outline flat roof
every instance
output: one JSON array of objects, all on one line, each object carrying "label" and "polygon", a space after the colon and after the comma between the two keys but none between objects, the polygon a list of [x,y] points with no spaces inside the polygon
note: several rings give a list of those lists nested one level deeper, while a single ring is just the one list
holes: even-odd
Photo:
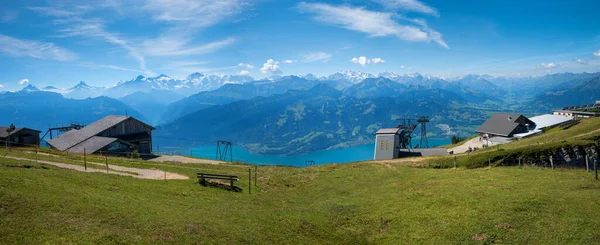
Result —
[{"label": "flat roof", "polygon": [[376,133],[377,134],[398,134],[398,132],[402,129],[398,128],[383,128],[379,129]]},{"label": "flat roof", "polygon": [[570,121],[574,120],[573,119],[572,117],[557,115],[547,114],[543,114],[545,115],[541,115],[529,118],[532,121],[536,124],[536,130],[544,128],[561,124]]}]

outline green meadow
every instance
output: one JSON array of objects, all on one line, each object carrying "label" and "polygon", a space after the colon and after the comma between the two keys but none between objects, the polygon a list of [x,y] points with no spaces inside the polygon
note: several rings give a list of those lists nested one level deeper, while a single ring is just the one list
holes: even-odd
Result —
[{"label": "green meadow", "polygon": [[[196,164],[156,163],[130,159],[111,159],[110,163],[130,167],[159,169],[189,176],[189,180],[151,180],[98,173],[85,173],[37,163],[33,154],[16,151],[2,152],[2,155],[23,157],[31,160],[0,159],[0,244],[317,244],[600,244],[600,181],[594,180],[593,173],[580,169],[555,169],[528,167],[474,167],[464,164],[456,168],[434,168],[425,163],[441,159],[425,158],[420,168],[406,161],[366,162],[324,165],[303,168],[264,166],[257,167],[256,187],[253,178],[249,194],[248,169],[252,169],[252,178],[256,167],[242,164],[216,165]],[[484,158],[492,154],[521,152],[545,145],[588,144],[596,137],[598,120],[589,120],[565,130],[555,129],[547,134],[503,146],[504,150],[490,149],[471,155],[476,161],[478,154]],[[199,186],[196,172],[231,174],[241,177],[235,185],[243,190],[237,193],[222,188]],[[78,156],[54,155],[38,155],[38,158],[79,165]],[[87,160],[102,163],[102,157],[93,156]],[[528,145],[538,140],[545,144]]]}]

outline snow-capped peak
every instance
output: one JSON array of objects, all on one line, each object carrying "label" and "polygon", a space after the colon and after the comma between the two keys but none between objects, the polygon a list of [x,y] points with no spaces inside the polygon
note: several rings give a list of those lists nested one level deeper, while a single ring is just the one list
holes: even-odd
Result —
[{"label": "snow-capped peak", "polygon": [[23,92],[34,92],[41,91],[40,89],[35,86],[31,84],[28,85],[22,89],[20,90]]}]

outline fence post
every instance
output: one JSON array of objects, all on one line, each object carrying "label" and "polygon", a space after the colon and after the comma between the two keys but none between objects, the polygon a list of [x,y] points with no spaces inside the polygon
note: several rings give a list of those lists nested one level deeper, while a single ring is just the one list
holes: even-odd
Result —
[{"label": "fence post", "polygon": [[84,165],[85,171],[87,171],[87,167],[86,154],[86,148],[84,148]]},{"label": "fence post", "polygon": [[249,184],[248,182],[249,190],[249,194],[251,194],[251,181],[252,183],[251,174],[251,168],[247,169],[249,170]]},{"label": "fence post", "polygon": [[587,153],[585,156],[586,172],[589,172],[590,168],[589,170],[589,159]]},{"label": "fence post", "polygon": [[598,180],[598,176],[597,161],[595,157],[594,159],[594,168],[595,176],[595,180]]},{"label": "fence post", "polygon": [[35,153],[36,164],[38,161],[38,147],[36,147],[36,153],[35,151],[36,155]]},{"label": "fence post", "polygon": [[454,160],[454,168],[458,167],[457,166],[457,158],[455,155]]},{"label": "fence post", "polygon": [[109,156],[105,155],[105,161],[107,172],[108,175],[109,173],[109,168],[108,161],[108,157]]},{"label": "fence post", "polygon": [[518,158],[518,166],[521,167],[521,158]]},{"label": "fence post", "polygon": [[552,170],[553,169],[554,169],[553,159],[551,155],[549,158]]},{"label": "fence post", "polygon": [[255,165],[255,177],[254,175],[255,179],[254,177],[255,185],[256,187],[257,185],[257,165]]},{"label": "fence post", "polygon": [[489,158],[488,161],[489,166],[491,169],[491,158]]}]

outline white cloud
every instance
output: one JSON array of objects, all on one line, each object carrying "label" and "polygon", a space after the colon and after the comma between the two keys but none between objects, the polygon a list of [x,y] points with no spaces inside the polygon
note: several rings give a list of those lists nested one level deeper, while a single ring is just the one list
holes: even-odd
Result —
[{"label": "white cloud", "polygon": [[34,41],[19,39],[3,35],[0,34],[0,52],[11,56],[20,57],[25,56],[42,59],[47,59],[61,61],[70,61],[75,60],[79,57],[76,54],[67,49],[57,46],[52,43],[48,43],[44,42]]},{"label": "white cloud", "polygon": [[106,42],[118,45],[125,49],[131,57],[138,61],[140,69],[150,76],[154,73],[146,67],[144,55],[136,48],[130,45],[128,41],[115,34],[105,31],[103,24],[100,22],[85,22],[76,24],[70,27],[61,30],[59,31],[65,34],[61,37],[81,36],[100,39]]},{"label": "white cloud", "polygon": [[173,37],[160,37],[160,38],[149,40],[144,41],[142,45],[144,49],[143,48],[143,53],[149,56],[173,56],[196,55],[205,54],[213,52],[230,45],[236,42],[236,39],[231,37],[222,40],[200,45],[193,47],[185,47],[189,42],[189,40]]},{"label": "white cloud", "polygon": [[417,0],[371,0],[377,2],[387,8],[395,10],[400,9],[407,11],[417,12],[436,16],[440,16],[437,10]]},{"label": "white cloud", "polygon": [[[120,46],[124,50],[139,63],[139,69],[148,75],[154,74],[146,65],[146,56],[174,56],[197,55],[210,53],[235,43],[236,39],[231,37],[204,44],[197,44],[193,43],[198,31],[204,28],[232,19],[247,9],[252,6],[245,0],[131,0],[125,1],[105,0],[103,1],[81,3],[77,0],[73,3],[60,1],[48,1],[46,6],[30,7],[29,9],[44,16],[53,17],[52,23],[61,26],[59,37],[68,37],[77,36],[100,40]],[[106,10],[113,10],[121,16],[150,16],[154,21],[166,24],[162,31],[158,33],[156,38],[149,38],[145,35],[143,38],[127,37],[108,30],[104,21],[110,13],[103,14],[100,18],[94,18],[99,9]]]},{"label": "white cloud", "polygon": [[406,68],[402,65],[399,67],[402,69]]},{"label": "white cloud", "polygon": [[599,50],[595,52],[592,54],[597,57],[600,57],[600,50]]},{"label": "white cloud", "polygon": [[249,71],[243,70],[239,72],[239,75],[247,76],[251,76],[251,73]]},{"label": "white cloud", "polygon": [[29,79],[23,79],[19,81],[18,84],[23,85],[25,85],[29,83]]},{"label": "white cloud", "polygon": [[0,22],[11,22],[15,20],[19,17],[19,13],[15,11],[9,10],[3,10],[5,11],[0,11]]},{"label": "white cloud", "polygon": [[142,9],[152,14],[152,18],[158,21],[163,21],[178,25],[178,28],[201,28],[211,26],[229,19],[240,14],[251,6],[246,0],[145,0]]},{"label": "white cloud", "polygon": [[386,63],[384,62],[386,61],[380,58],[372,58],[371,60],[373,63],[374,64]]},{"label": "white cloud", "polygon": [[82,62],[84,63],[79,63],[75,65],[77,66],[91,68],[95,69],[102,68],[117,70],[124,71],[128,71],[138,73],[144,73],[144,71],[117,66],[113,65],[95,64],[97,63],[91,62]]},{"label": "white cloud", "polygon": [[279,67],[279,62],[272,59],[268,59],[263,65],[261,69],[259,70],[263,73],[279,74],[283,72],[281,70]]},{"label": "white cloud", "polygon": [[589,63],[588,62],[587,60],[583,60],[578,58],[577,57],[574,61],[579,64],[585,65]]},{"label": "white cloud", "polygon": [[2,84],[0,84],[0,89],[3,89],[4,87],[4,85]]},{"label": "white cloud", "polygon": [[246,63],[241,63],[237,66],[242,67],[244,67],[249,69],[253,69],[254,67],[253,65]]},{"label": "white cloud", "polygon": [[282,61],[282,63],[290,64],[294,62],[293,60],[286,60]]},{"label": "white cloud", "polygon": [[442,47],[449,48],[442,38],[440,33],[427,27],[425,21],[420,19],[414,20],[403,18],[412,22],[419,22],[418,26],[398,24],[392,17],[400,16],[393,13],[370,11],[361,7],[341,6],[336,6],[320,3],[307,3],[303,2],[297,5],[298,9],[305,12],[313,13],[316,21],[334,25],[350,30],[366,33],[371,37],[395,36],[402,40],[416,42],[429,42],[433,41],[437,43]]},{"label": "white cloud", "polygon": [[302,56],[301,62],[311,62],[318,61],[322,60],[325,61],[329,60],[332,56],[333,55],[323,52],[314,52],[312,53],[308,53]]},{"label": "white cloud", "polygon": [[359,56],[361,57],[357,58],[356,57],[351,59],[352,62],[356,64],[360,64],[360,65],[364,66],[371,63],[370,59],[369,59],[364,56]]},{"label": "white cloud", "polygon": [[[357,58],[356,57],[352,58],[351,61],[352,62],[359,65],[364,66],[370,64],[378,64],[385,63],[385,60],[384,60],[380,58],[371,58],[371,59],[364,56],[361,56]],[[403,66],[402,67],[403,69]]]},{"label": "white cloud", "polygon": [[550,62],[552,63],[544,63],[540,64],[541,67],[549,69],[555,68],[559,66],[559,64],[554,63]]}]

